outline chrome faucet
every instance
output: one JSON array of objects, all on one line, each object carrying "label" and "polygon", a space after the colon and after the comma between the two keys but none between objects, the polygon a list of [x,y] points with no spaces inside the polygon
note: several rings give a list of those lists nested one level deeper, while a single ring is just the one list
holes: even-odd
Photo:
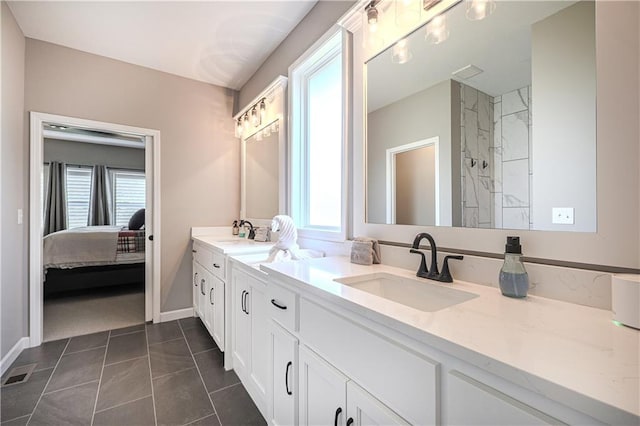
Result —
[{"label": "chrome faucet", "polygon": [[[410,253],[419,254],[421,257],[421,261],[416,276],[430,279],[442,282],[453,282],[453,279],[450,273],[448,263],[448,259],[462,260],[464,256],[445,256],[443,263],[443,269],[441,274],[438,270],[437,259],[437,249],[435,241],[431,235],[427,233],[418,233],[414,239]],[[431,264],[429,269],[427,270],[425,254],[419,250],[420,242],[425,238],[429,241],[431,254]]]},{"label": "chrome faucet", "polygon": [[246,238],[250,239],[254,239],[255,237],[255,230],[253,226],[250,221],[245,220],[241,220],[239,224],[240,227],[247,225],[250,227],[248,237]]}]

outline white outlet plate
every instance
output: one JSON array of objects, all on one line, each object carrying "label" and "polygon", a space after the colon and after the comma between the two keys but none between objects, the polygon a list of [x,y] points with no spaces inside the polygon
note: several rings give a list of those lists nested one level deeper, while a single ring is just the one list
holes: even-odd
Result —
[{"label": "white outlet plate", "polygon": [[565,207],[563,208],[552,208],[552,224],[567,224],[574,225],[574,208]]}]

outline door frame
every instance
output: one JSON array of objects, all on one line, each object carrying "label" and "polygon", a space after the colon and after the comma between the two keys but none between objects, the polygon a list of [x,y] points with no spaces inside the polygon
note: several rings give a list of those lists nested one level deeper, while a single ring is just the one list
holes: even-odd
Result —
[{"label": "door frame", "polygon": [[43,150],[44,141],[43,126],[46,122],[73,127],[82,127],[109,132],[131,133],[145,137],[145,167],[146,199],[145,224],[151,224],[149,235],[153,235],[153,243],[147,238],[145,242],[145,302],[145,321],[160,322],[160,301],[161,283],[160,279],[161,249],[160,155],[160,131],[151,129],[32,111],[30,115],[29,229],[29,343],[31,347],[40,345],[43,340],[43,241],[42,188]]},{"label": "door frame", "polygon": [[402,145],[390,148],[386,150],[386,224],[396,224],[396,157],[398,154],[432,145],[434,146],[435,153],[434,157],[435,179],[435,226],[440,225],[440,175],[440,157],[439,136],[433,137]]}]

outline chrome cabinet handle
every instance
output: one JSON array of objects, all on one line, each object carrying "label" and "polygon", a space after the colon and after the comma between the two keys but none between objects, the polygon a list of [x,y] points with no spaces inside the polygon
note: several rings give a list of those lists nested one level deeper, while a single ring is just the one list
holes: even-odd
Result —
[{"label": "chrome cabinet handle", "polygon": [[354,423],[354,419],[353,418],[349,418],[346,423],[346,426],[350,426]]},{"label": "chrome cabinet handle", "polygon": [[202,295],[205,295],[204,288],[205,279],[201,279],[201,290],[200,290]]},{"label": "chrome cabinet handle", "polygon": [[210,291],[210,304],[213,305],[214,303],[213,299],[212,299],[214,288],[211,288]]},{"label": "chrome cabinet handle", "polygon": [[244,311],[248,316],[249,314],[247,303],[247,300],[249,293],[248,291],[245,291],[244,298]]},{"label": "chrome cabinet handle", "polygon": [[219,264],[213,263],[214,268],[220,268],[221,266]]},{"label": "chrome cabinet handle", "polygon": [[246,313],[245,306],[245,296],[246,292],[247,291],[243,290],[241,296],[241,308],[244,313]]},{"label": "chrome cabinet handle", "polygon": [[193,283],[194,281],[194,286],[197,287],[197,278],[198,274],[196,271],[194,274],[194,278]]}]

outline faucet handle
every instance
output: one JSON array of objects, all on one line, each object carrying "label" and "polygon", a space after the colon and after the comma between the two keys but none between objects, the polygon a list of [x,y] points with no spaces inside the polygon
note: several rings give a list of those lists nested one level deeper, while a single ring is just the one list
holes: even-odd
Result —
[{"label": "faucet handle", "polygon": [[444,257],[443,266],[441,274],[439,276],[438,281],[450,283],[454,281],[451,275],[449,270],[448,261],[449,259],[458,260],[463,260],[464,257],[460,255],[449,255]]},{"label": "faucet handle", "polygon": [[420,266],[416,274],[416,276],[423,278],[427,278],[428,274],[428,270],[426,264],[425,254],[421,251],[414,249],[410,249],[410,253],[417,254],[421,255],[421,259]]}]

